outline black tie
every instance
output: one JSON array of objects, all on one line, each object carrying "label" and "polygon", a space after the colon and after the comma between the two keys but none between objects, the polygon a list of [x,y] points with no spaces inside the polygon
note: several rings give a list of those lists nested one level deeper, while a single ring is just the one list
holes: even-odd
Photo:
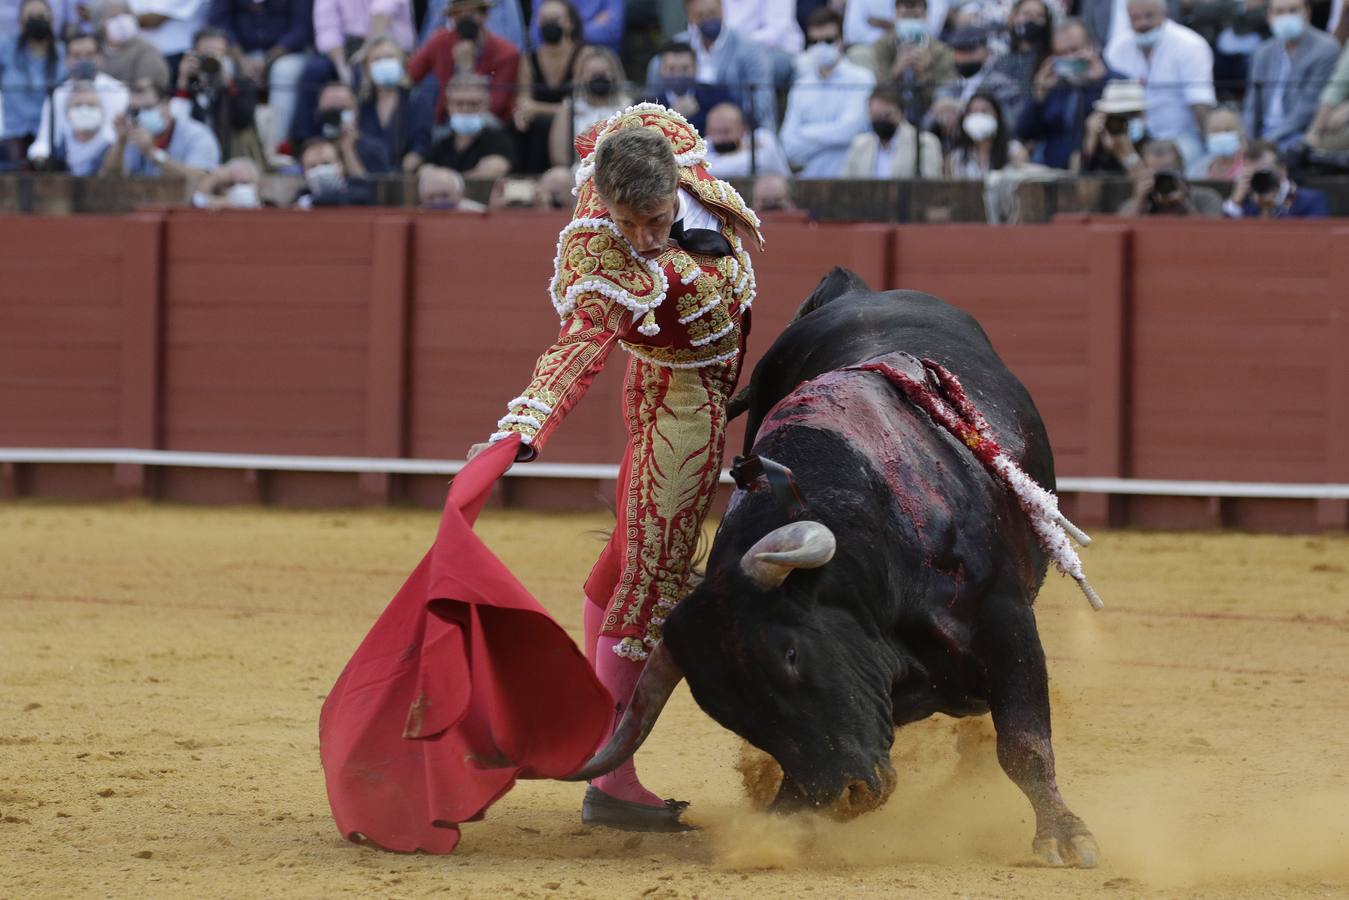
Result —
[{"label": "black tie", "polygon": [[689,252],[718,257],[732,255],[733,248],[727,239],[716,231],[708,229],[685,229],[682,219],[673,223],[670,230],[670,238],[680,247]]}]

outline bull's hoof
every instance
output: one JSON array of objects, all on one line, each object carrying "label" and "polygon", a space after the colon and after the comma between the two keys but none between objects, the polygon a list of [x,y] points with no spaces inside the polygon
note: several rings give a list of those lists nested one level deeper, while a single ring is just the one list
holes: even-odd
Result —
[{"label": "bull's hoof", "polygon": [[684,801],[666,800],[663,805],[655,807],[619,799],[590,786],[585,793],[582,808],[582,821],[584,825],[608,827],[620,830],[642,832],[679,832],[696,830],[696,827],[683,822],[681,816],[689,804]]},{"label": "bull's hoof", "polygon": [[1080,820],[1074,817],[1061,823],[1052,833],[1036,835],[1032,848],[1037,857],[1050,866],[1061,867],[1093,868],[1098,864],[1100,852],[1095,839]]}]

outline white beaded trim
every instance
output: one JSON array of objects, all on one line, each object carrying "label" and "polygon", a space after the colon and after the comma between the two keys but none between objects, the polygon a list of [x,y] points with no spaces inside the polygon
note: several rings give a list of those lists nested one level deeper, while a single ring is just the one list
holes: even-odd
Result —
[{"label": "white beaded trim", "polygon": [[520,437],[522,443],[528,445],[532,443],[533,437],[516,431],[498,431],[489,436],[489,442],[492,443],[514,436]]},{"label": "white beaded trim", "polygon": [[723,328],[716,332],[703,338],[690,341],[690,345],[696,347],[703,346],[719,339],[732,331],[736,326],[735,321],[729,321]]},{"label": "white beaded trim", "polygon": [[505,429],[505,427],[512,424],[527,425],[537,429],[542,429],[542,422],[533,416],[523,415],[509,414],[498,420],[497,425],[498,429]]},{"label": "white beaded trim", "polygon": [[[549,296],[560,318],[564,320],[575,310],[578,296],[587,292],[597,292],[609,297],[633,312],[635,318],[641,318],[661,305],[669,289],[668,279],[660,265],[641,256],[611,220],[596,218],[584,218],[573,221],[560,231],[554,263],[554,275],[550,281]],[[648,269],[659,288],[652,301],[644,302],[613,284],[593,276],[586,276],[565,290],[561,303],[557,299],[557,287],[562,277],[562,249],[571,233],[582,228],[607,230],[636,260]],[[638,330],[649,336],[659,333],[658,327],[648,332],[640,325]]]},{"label": "white beaded trim", "polygon": [[642,661],[648,658],[648,653],[640,640],[630,637],[626,637],[613,646],[612,650],[617,656],[635,661]]},{"label": "white beaded trim", "polygon": [[581,186],[594,175],[595,161],[601,141],[610,134],[610,128],[623,118],[631,114],[650,111],[665,113],[677,123],[687,126],[697,138],[694,149],[681,154],[675,154],[674,158],[678,166],[683,167],[693,166],[706,160],[706,145],[702,138],[681,114],[660,104],[648,102],[643,102],[631,106],[612,115],[596,133],[595,146],[590,155],[578,168],[575,175],[575,185],[572,195],[577,195]]},{"label": "white beaded trim", "polygon": [[544,416],[552,415],[553,408],[540,401],[524,396],[519,396],[509,401],[507,405],[509,410],[519,405],[538,412]]},{"label": "white beaded trim", "polygon": [[701,268],[694,264],[694,267],[687,273],[680,278],[681,283],[685,285],[693,284],[702,273]]},{"label": "white beaded trim", "polygon": [[721,304],[720,298],[713,298],[710,302],[689,315],[678,319],[679,324],[687,324],[701,317],[714,308]]}]

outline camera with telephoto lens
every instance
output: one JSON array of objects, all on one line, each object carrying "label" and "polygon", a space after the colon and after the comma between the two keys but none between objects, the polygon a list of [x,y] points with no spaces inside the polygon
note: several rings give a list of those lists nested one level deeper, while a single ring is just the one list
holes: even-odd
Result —
[{"label": "camera with telephoto lens", "polygon": [[1153,196],[1161,198],[1165,198],[1171,196],[1179,190],[1181,183],[1181,176],[1176,172],[1169,169],[1156,172],[1153,179]]},{"label": "camera with telephoto lens", "polygon": [[321,110],[317,115],[316,122],[318,132],[324,139],[335,140],[341,137],[343,129],[343,110],[335,108]]},{"label": "camera with telephoto lens", "polygon": [[1131,116],[1124,114],[1108,114],[1105,119],[1104,128],[1107,134],[1115,136],[1127,133],[1128,123]]},{"label": "camera with telephoto lens", "polygon": [[1252,192],[1257,195],[1264,195],[1274,193],[1279,189],[1279,178],[1272,170],[1262,169],[1253,173],[1250,180],[1250,187]]}]

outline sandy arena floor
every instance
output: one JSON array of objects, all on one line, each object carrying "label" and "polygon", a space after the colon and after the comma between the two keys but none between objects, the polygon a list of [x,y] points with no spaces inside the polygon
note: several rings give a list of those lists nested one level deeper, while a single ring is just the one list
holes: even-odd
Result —
[{"label": "sandy arena floor", "polygon": [[[734,768],[739,741],[707,720],[681,689],[638,759],[649,786],[692,801],[701,833],[641,836],[581,828],[578,785],[523,782],[479,824],[467,826],[460,850],[451,857],[396,856],[341,842],[329,818],[317,753],[317,713],[326,689],[433,535],[435,516],[413,511],[297,512],[128,505],[80,506],[20,502],[0,510],[0,897],[376,896],[531,897],[1202,897],[1349,896],[1349,537],[1101,533],[1085,563],[1108,608],[1094,615],[1071,583],[1053,575],[1037,607],[1051,669],[1060,782],[1070,806],[1092,826],[1105,858],[1098,870],[1058,872],[1032,864],[1030,807],[997,768],[986,722],[966,731],[957,754],[955,724],[945,719],[909,727],[896,740],[901,787],[885,809],[847,824],[779,819],[750,812]],[[489,542],[571,631],[579,631],[578,586],[598,550],[605,517],[490,513],[479,526]]]}]

